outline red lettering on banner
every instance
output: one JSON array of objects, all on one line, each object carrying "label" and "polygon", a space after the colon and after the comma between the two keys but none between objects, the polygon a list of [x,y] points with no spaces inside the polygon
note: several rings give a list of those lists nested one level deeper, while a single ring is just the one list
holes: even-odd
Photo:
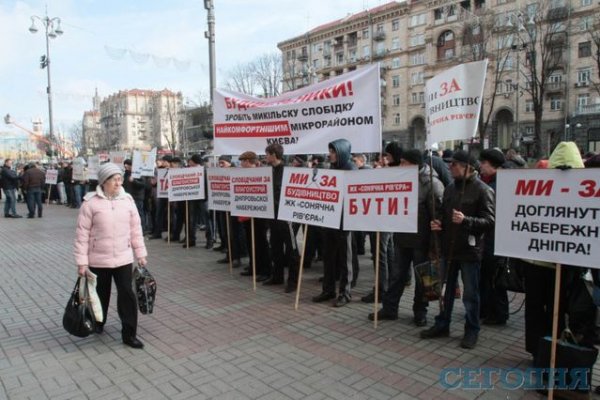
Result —
[{"label": "red lettering on banner", "polygon": [[289,183],[292,184],[302,185],[306,185],[308,182],[309,174],[291,173]]},{"label": "red lettering on banner", "polygon": [[363,184],[349,185],[348,188],[349,193],[378,193],[401,192],[412,192],[412,182],[394,182],[392,183],[383,183]]},{"label": "red lettering on banner", "polygon": [[211,182],[211,189],[214,191],[228,191],[230,190],[230,186],[229,183],[223,183],[215,182]]},{"label": "red lettering on banner", "polygon": [[518,180],[515,195],[534,196],[547,196],[551,195],[551,192],[554,182],[553,180],[546,181],[542,180]]},{"label": "red lettering on banner", "polygon": [[291,136],[291,130],[288,121],[264,121],[266,122],[246,123],[231,123],[215,124],[215,129],[214,134],[215,138],[242,138],[246,137],[250,138]]},{"label": "red lettering on banner", "polygon": [[267,186],[265,185],[234,185],[234,193],[237,194],[266,194],[267,192]]},{"label": "red lettering on banner", "polygon": [[[360,199],[354,198],[349,199],[349,214],[352,215],[358,214],[359,212],[363,215],[398,215],[398,198],[392,198],[376,197],[374,198],[364,198]],[[407,209],[408,205],[408,198],[404,198],[405,209],[403,214],[407,215],[408,213]]]},{"label": "red lettering on banner", "polygon": [[320,186],[331,187],[337,187],[337,178],[336,176],[330,177],[326,175],[323,175],[319,184]]},{"label": "red lettering on banner", "polygon": [[285,196],[287,197],[326,202],[337,203],[339,199],[339,191],[335,191],[319,189],[308,188],[304,188],[288,186],[285,191]]},{"label": "red lettering on banner", "polygon": [[199,178],[195,177],[196,178],[186,178],[172,179],[171,182],[173,186],[192,185],[199,184],[200,182]]}]

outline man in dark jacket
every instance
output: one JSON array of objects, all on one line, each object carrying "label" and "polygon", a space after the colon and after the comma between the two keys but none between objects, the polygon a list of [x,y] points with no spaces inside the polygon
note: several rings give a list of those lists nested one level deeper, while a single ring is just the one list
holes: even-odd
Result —
[{"label": "man in dark jacket", "polygon": [[123,189],[132,196],[141,219],[142,229],[146,230],[146,222],[144,205],[146,188],[146,183],[144,178],[134,178],[132,175],[132,160],[127,158],[124,162],[124,166],[125,170],[123,178]]},{"label": "man in dark jacket", "polygon": [[4,208],[4,218],[21,218],[21,216],[16,213],[16,192],[19,183],[19,179],[16,171],[12,170],[12,159],[6,159],[0,173],[0,177],[2,182],[2,187],[6,196]]},{"label": "man in dark jacket", "polygon": [[431,221],[431,230],[442,232],[442,249],[445,259],[445,290],[443,294],[443,307],[436,318],[435,325],[419,334],[423,338],[448,337],[458,275],[460,270],[464,287],[463,302],[466,312],[465,333],[460,345],[464,348],[471,349],[476,345],[480,328],[479,320],[480,304],[479,287],[483,240],[484,234],[493,228],[495,221],[495,202],[493,190],[478,178],[475,170],[476,160],[465,151],[460,150],[454,153],[450,168],[454,182],[445,188],[441,212],[441,220],[437,219]]},{"label": "man in dark jacket", "polygon": [[[349,303],[351,298],[351,285],[353,274],[352,255],[352,236],[349,231],[344,231],[341,227],[337,229],[333,228],[323,228],[323,241],[327,244],[324,250],[324,274],[322,288],[322,293],[312,298],[313,302],[323,302],[332,299],[337,298],[333,306],[341,307]],[[345,139],[337,139],[328,144],[331,169],[344,170],[355,170],[356,168],[351,159],[351,143]],[[336,297],[336,272],[338,272],[340,279],[338,296]]]},{"label": "man in dark jacket", "polygon": [[37,209],[38,218],[42,218],[43,209],[42,200],[42,191],[45,184],[45,173],[40,169],[36,163],[32,163],[23,176],[23,189],[27,191],[27,196],[28,218],[35,218],[36,206]]}]

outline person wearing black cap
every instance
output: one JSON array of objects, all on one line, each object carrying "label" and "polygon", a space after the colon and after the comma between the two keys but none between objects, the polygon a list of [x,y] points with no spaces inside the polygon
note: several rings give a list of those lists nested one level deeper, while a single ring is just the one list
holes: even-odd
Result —
[{"label": "person wearing black cap", "polygon": [[441,231],[442,252],[444,257],[446,285],[443,300],[444,306],[435,320],[435,325],[419,334],[423,338],[448,337],[458,276],[460,270],[464,288],[463,299],[466,315],[464,336],[460,344],[462,348],[471,349],[476,346],[480,329],[479,315],[480,309],[480,295],[479,288],[483,235],[494,228],[495,218],[495,200],[493,190],[478,178],[475,169],[478,161],[465,151],[461,150],[454,153],[450,169],[454,182],[445,188],[440,215],[441,219],[431,220],[431,231]]},{"label": "person wearing black cap", "polygon": [[123,162],[125,170],[123,180],[123,187],[125,191],[131,195],[134,200],[139,213],[143,230],[146,230],[146,222],[144,204],[146,185],[146,183],[143,178],[133,178],[132,173],[132,159],[127,159]]},{"label": "person wearing black cap", "polygon": [[[494,256],[494,248],[495,240],[494,231],[493,229],[486,233],[484,240],[483,256],[481,264],[481,303],[480,316],[484,325],[505,325],[509,316],[507,291],[495,285],[494,280],[500,270],[506,262],[506,257]],[[480,171],[481,179],[496,192],[496,182],[497,170],[505,164],[506,160],[504,154],[497,148],[483,150],[480,155]]]},{"label": "person wearing black cap", "polygon": [[391,166],[396,166],[400,165],[402,150],[401,146],[396,142],[391,142],[386,145],[384,152],[384,156],[387,160],[387,165],[393,167]]},{"label": "person wearing black cap", "polygon": [[308,158],[306,155],[302,154],[296,154],[298,155],[294,155],[291,161],[291,166],[300,168],[302,167],[306,167]]}]

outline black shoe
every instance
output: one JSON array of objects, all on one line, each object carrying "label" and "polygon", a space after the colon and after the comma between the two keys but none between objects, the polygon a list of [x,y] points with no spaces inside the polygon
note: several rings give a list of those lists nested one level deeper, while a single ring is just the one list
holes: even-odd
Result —
[{"label": "black shoe", "polygon": [[478,334],[476,333],[470,332],[466,332],[463,338],[460,343],[460,347],[466,349],[471,349],[475,348],[476,345],[478,340]]},{"label": "black shoe", "polygon": [[32,215],[28,215],[27,217],[28,219],[32,219],[35,217]]},{"label": "black shoe", "polygon": [[295,292],[297,287],[297,283],[292,282],[288,282],[284,290],[285,293],[290,293]]},{"label": "black shoe", "polygon": [[185,238],[183,239],[178,240],[179,243],[186,243],[186,239]]},{"label": "black shoe", "polygon": [[210,241],[206,243],[205,247],[206,249],[210,249],[213,248],[213,244],[214,245],[212,241]]},{"label": "black shoe", "polygon": [[225,251],[227,250],[226,246],[221,245],[217,247],[214,247],[213,250],[215,251]]},{"label": "black shoe", "polygon": [[40,214],[39,213],[38,218],[42,218],[42,215]]},{"label": "black shoe", "polygon": [[270,279],[270,275],[259,275],[256,277],[256,281],[259,282],[265,282],[269,280]]},{"label": "black shoe", "polygon": [[149,236],[148,238],[149,240],[160,239],[163,237],[161,236],[151,235],[153,236]]},{"label": "black shoe", "polygon": [[95,328],[95,333],[98,334],[102,334],[103,332],[103,325],[97,324]]},{"label": "black shoe", "polygon": [[335,301],[333,306],[338,308],[347,305],[350,301],[350,297],[347,295],[346,295],[342,294],[344,295],[339,295]]},{"label": "black shoe", "polygon": [[331,293],[323,292],[322,293],[312,298],[312,301],[316,303],[319,303],[330,300],[336,298],[335,293]]},{"label": "black shoe", "polygon": [[234,260],[232,264],[232,268],[240,268],[241,266],[241,261],[239,259],[235,259],[237,260]]},{"label": "black shoe", "polygon": [[222,264],[229,264],[229,259],[228,257],[224,257],[226,258],[220,259],[218,260],[217,263]]},{"label": "black shoe", "polygon": [[449,335],[449,329],[448,327],[444,328],[438,325],[435,325],[430,328],[426,330],[421,331],[420,333],[420,337],[426,339],[431,338],[444,337],[448,337]]},{"label": "black shoe", "polygon": [[17,214],[14,214],[10,217],[15,218],[22,218],[22,216]]},{"label": "black shoe", "polygon": [[485,318],[482,322],[483,325],[494,326],[502,326],[506,325],[507,321],[505,320],[492,317],[488,317],[490,318]]},{"label": "black shoe", "polygon": [[137,349],[141,349],[145,346],[144,345],[139,339],[135,338],[132,338],[128,339],[123,339],[123,343],[128,346]]},{"label": "black shoe", "polygon": [[245,270],[239,273],[241,274],[239,275],[244,276],[251,276],[253,275],[252,270]]},{"label": "black shoe", "polygon": [[279,285],[284,283],[284,280],[282,279],[276,279],[272,277],[267,280],[263,282],[263,285],[269,286],[272,285]]},{"label": "black shoe", "polygon": [[[194,241],[190,241],[189,243],[189,247],[194,247],[196,246],[196,242]],[[185,242],[182,246],[183,248],[187,248],[187,244]]]},{"label": "black shoe", "polygon": [[425,317],[414,317],[413,320],[414,324],[418,327],[423,327],[427,325],[427,318]]},{"label": "black shoe", "polygon": [[[373,303],[375,299],[375,295],[374,292],[370,292],[370,293],[362,297],[361,298],[361,302],[372,304]],[[381,293],[380,291],[378,298],[378,303],[381,302]]]},{"label": "black shoe", "polygon": [[7,218],[12,218],[13,216],[9,214],[5,214],[4,217]]},{"label": "black shoe", "polygon": [[[380,320],[398,320],[398,315],[396,311],[396,313],[384,312],[381,308],[377,313],[377,319]],[[373,321],[374,319],[374,313],[370,313],[368,316],[368,320]]]}]

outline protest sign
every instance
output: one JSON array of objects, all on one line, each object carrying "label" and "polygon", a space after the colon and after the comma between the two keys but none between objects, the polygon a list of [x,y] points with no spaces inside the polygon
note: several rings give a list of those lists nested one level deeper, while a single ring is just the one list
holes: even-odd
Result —
[{"label": "protest sign", "polygon": [[426,84],[426,115],[428,132],[427,137],[427,144],[429,148],[434,143],[442,141],[468,139],[476,135],[488,63],[487,59],[482,61],[460,64],[441,73],[428,80]]},{"label": "protest sign", "polygon": [[497,178],[495,241],[495,254],[499,255],[595,268],[600,268],[600,249],[598,238],[600,234],[600,179],[596,169],[574,169],[565,171],[553,169],[521,169],[519,170],[499,170]]},{"label": "protest sign", "polygon": [[79,157],[73,160],[72,167],[73,168],[72,173],[72,179],[76,181],[85,181],[87,177],[86,178],[85,165],[85,161],[83,158]]},{"label": "protest sign", "polygon": [[260,168],[235,168],[231,169],[231,182],[230,186],[231,212],[231,216],[241,216],[272,219],[274,216],[274,207],[272,177],[272,167],[262,167]]},{"label": "protest sign", "polygon": [[110,162],[114,163],[123,168],[125,159],[127,159],[129,155],[129,153],[124,151],[110,151],[109,154]]},{"label": "protest sign", "polygon": [[230,211],[231,197],[230,188],[231,176],[230,174],[231,168],[207,168],[208,194],[208,208],[212,210],[225,211]]},{"label": "protest sign", "polygon": [[345,179],[343,222],[344,230],[357,231],[402,232],[417,232],[418,210],[418,167],[403,167],[401,168],[365,169],[345,172]]},{"label": "protest sign", "polygon": [[168,197],[169,201],[199,200],[205,198],[204,177],[204,167],[200,166],[195,167],[183,168],[175,168],[169,169],[168,178]]},{"label": "protest sign", "polygon": [[169,184],[168,175],[169,169],[165,168],[158,168],[157,171],[157,198],[168,198],[168,190]]},{"label": "protest sign", "polygon": [[148,151],[144,151],[134,150],[132,158],[132,178],[139,178],[143,176],[154,176],[154,172],[156,161],[157,148],[153,148],[152,150]]},{"label": "protest sign", "polygon": [[90,156],[88,158],[87,179],[90,179],[97,180],[98,178],[97,174],[100,163],[100,160],[99,156]]},{"label": "protest sign", "polygon": [[48,169],[47,171],[46,169],[45,179],[45,183],[49,185],[56,185],[57,183],[58,174],[58,170],[54,169]]},{"label": "protest sign", "polygon": [[381,145],[381,125],[379,64],[373,64],[273,98],[257,98],[245,94],[222,89],[215,90],[214,113],[214,146],[216,154],[238,154],[250,150],[261,154],[267,145],[277,142],[283,146],[285,154],[306,154],[323,152],[324,143],[343,137],[350,141],[354,152],[379,152]]},{"label": "protest sign", "polygon": [[344,171],[327,169],[289,168],[284,169],[279,207],[278,219],[305,224],[333,228],[339,228],[341,219],[343,203]]}]

